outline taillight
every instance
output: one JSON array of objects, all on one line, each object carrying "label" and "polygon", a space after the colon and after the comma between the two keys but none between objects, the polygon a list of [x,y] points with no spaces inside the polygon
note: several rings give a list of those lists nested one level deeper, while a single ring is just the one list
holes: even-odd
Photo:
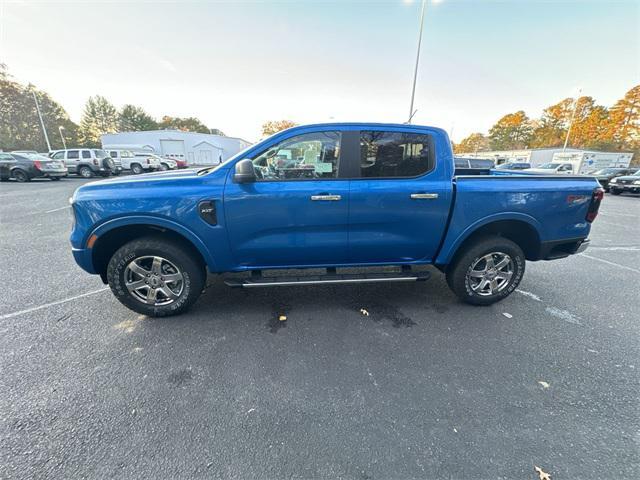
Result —
[{"label": "taillight", "polygon": [[602,201],[604,197],[604,189],[600,188],[595,188],[592,194],[591,202],[590,202],[586,217],[586,221],[590,223],[594,221],[598,214],[599,208]]},{"label": "taillight", "polygon": [[150,160],[148,157],[146,160],[147,165],[148,164],[150,164]]},{"label": "taillight", "polygon": [[98,166],[99,164],[97,159],[93,159],[93,161],[94,165]]},{"label": "taillight", "polygon": [[36,160],[36,161],[33,162],[35,167],[35,168],[40,170],[41,168],[41,162]]}]

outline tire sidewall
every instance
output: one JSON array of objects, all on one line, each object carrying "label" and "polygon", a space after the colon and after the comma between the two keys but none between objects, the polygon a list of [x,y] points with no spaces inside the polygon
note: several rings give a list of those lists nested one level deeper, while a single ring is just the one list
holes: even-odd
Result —
[{"label": "tire sidewall", "polygon": [[[90,178],[94,175],[93,174],[92,170],[88,167],[81,167],[79,173],[81,177],[86,178]],[[85,172],[89,172],[87,173],[85,175]]]},{"label": "tire sidewall", "polygon": [[[524,275],[526,260],[522,251],[516,244],[509,240],[501,237],[496,237],[480,242],[475,246],[470,248],[468,252],[462,255],[454,267],[449,285],[456,294],[463,300],[468,303],[479,305],[488,305],[499,301],[510,295],[518,286]],[[468,274],[475,262],[480,258],[492,252],[499,252],[504,253],[510,256],[514,264],[514,273],[506,288],[495,294],[488,296],[481,296],[472,290],[468,276]]]},{"label": "tire sidewall", "polygon": [[[134,241],[120,248],[111,259],[108,265],[107,274],[108,282],[112,291],[119,301],[129,308],[140,313],[150,316],[164,316],[173,315],[181,312],[187,308],[196,300],[200,293],[197,284],[203,282],[197,280],[197,264],[185,253],[175,246],[162,244],[151,241]],[[127,265],[136,258],[155,255],[161,256],[176,265],[183,275],[183,289],[178,299],[170,304],[154,306],[145,304],[132,296],[125,285],[125,273]]]}]

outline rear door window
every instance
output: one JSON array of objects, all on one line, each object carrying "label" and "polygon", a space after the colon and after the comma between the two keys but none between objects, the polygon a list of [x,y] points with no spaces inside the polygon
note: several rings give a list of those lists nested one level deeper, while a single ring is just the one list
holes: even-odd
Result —
[{"label": "rear door window", "polygon": [[79,157],[79,151],[77,150],[69,150],[67,153],[67,159],[78,159]]},{"label": "rear door window", "polygon": [[83,150],[82,153],[82,158],[85,159],[90,159],[91,157],[91,152],[87,150]]},{"label": "rear door window", "polygon": [[360,137],[360,176],[367,178],[403,178],[420,176],[434,169],[433,143],[429,134],[424,134],[384,131],[362,131]]}]

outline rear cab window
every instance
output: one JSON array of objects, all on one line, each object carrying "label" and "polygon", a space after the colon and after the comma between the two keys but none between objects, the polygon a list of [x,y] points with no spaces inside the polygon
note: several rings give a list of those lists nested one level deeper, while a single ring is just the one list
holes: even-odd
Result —
[{"label": "rear cab window", "polygon": [[423,175],[434,169],[435,163],[434,158],[433,143],[430,135],[426,134],[386,131],[360,131],[360,177],[365,178],[409,178]]}]

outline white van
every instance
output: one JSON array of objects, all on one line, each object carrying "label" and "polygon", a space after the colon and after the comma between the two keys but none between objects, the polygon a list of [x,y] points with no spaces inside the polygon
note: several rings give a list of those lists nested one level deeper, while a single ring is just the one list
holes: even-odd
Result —
[{"label": "white van", "polygon": [[107,148],[106,150],[111,158],[116,159],[121,162],[122,168],[125,170],[129,170],[135,174],[139,174],[152,171],[159,170],[161,166],[159,162],[152,160],[147,156],[140,157],[129,150],[111,149]]}]

